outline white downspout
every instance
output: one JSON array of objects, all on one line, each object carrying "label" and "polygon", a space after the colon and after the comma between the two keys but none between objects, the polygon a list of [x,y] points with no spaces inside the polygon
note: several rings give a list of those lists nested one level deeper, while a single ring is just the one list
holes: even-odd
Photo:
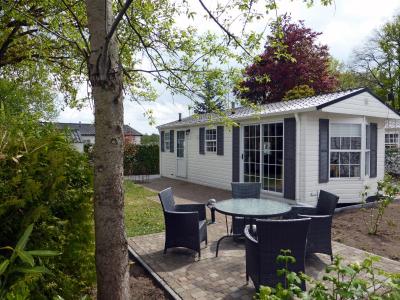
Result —
[{"label": "white downspout", "polygon": [[298,113],[295,113],[296,127],[296,190],[295,194],[296,192],[295,199],[297,203],[300,198],[300,194],[299,196],[300,188],[300,156],[301,136],[301,123],[300,118]]}]

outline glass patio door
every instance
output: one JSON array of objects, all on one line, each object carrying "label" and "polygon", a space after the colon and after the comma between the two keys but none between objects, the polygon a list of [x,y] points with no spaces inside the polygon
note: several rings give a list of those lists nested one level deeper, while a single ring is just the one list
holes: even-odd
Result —
[{"label": "glass patio door", "polygon": [[266,190],[275,192],[282,193],[283,185],[283,123],[272,123],[268,124],[263,124],[263,168],[262,181],[263,189]]},{"label": "glass patio door", "polygon": [[243,136],[244,140],[244,155],[243,159],[244,169],[243,167],[244,175],[244,182],[260,182],[260,125],[248,125],[244,127],[244,132]]}]

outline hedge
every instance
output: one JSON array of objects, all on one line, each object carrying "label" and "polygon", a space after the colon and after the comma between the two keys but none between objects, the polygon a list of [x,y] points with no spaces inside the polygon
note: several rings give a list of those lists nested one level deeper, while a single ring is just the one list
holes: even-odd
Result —
[{"label": "hedge", "polygon": [[144,175],[159,174],[159,145],[146,145],[126,144],[124,151],[124,175]]},{"label": "hedge", "polygon": [[400,175],[400,149],[386,149],[385,154],[385,171],[390,174],[395,175]]}]

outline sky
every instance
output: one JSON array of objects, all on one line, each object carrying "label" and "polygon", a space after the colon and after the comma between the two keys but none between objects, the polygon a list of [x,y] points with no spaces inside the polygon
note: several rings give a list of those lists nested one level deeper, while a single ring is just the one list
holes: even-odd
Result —
[{"label": "sky", "polygon": [[[293,20],[305,20],[305,25],[315,31],[324,33],[320,36],[320,43],[328,45],[331,55],[345,63],[350,61],[353,50],[364,43],[374,30],[378,28],[391,19],[393,15],[400,12],[400,0],[336,0],[333,5],[326,7],[316,4],[309,9],[299,0],[292,1],[288,0],[278,1],[280,13],[290,13]],[[172,96],[163,87],[157,88],[159,96],[156,102],[143,102],[139,104],[128,99],[124,100],[124,122],[144,134],[157,133],[156,126],[178,119],[178,113],[182,113],[184,117],[189,115],[188,107],[190,100],[178,95]],[[94,119],[92,108],[88,105],[80,110],[67,108],[60,112],[58,122],[73,122],[92,123]],[[151,125],[143,113],[152,108],[156,125]],[[215,26],[209,26],[219,34],[220,30]],[[205,3],[212,3],[212,0],[206,0]],[[80,93],[86,93],[83,88]]]}]

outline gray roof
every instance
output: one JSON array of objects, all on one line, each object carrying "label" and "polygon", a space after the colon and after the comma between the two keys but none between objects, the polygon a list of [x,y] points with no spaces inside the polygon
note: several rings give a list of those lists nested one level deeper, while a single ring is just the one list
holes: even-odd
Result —
[{"label": "gray roof", "polygon": [[[80,135],[83,136],[94,136],[95,134],[95,128],[94,124],[84,123],[54,123],[57,127],[63,129],[68,128],[72,130],[73,131],[79,131]],[[124,125],[124,135],[142,136],[142,134],[128,125]]]},{"label": "gray roof", "polygon": [[[264,115],[283,114],[302,111],[308,111],[314,109],[318,109],[345,99],[363,92],[369,92],[369,90],[365,88],[358,88],[355,89],[330,93],[309,97],[286,101],[277,102],[268,104],[261,105],[254,109],[250,107],[241,107],[234,109],[234,113],[229,114],[229,118],[233,120],[250,118],[258,115],[262,116]],[[180,126],[194,125],[207,123],[212,121],[217,122],[222,118],[214,113],[205,113],[207,114],[196,115],[184,118],[181,121],[177,120],[160,126],[157,128],[166,128]],[[233,110],[227,110],[226,113],[229,113]]]}]

